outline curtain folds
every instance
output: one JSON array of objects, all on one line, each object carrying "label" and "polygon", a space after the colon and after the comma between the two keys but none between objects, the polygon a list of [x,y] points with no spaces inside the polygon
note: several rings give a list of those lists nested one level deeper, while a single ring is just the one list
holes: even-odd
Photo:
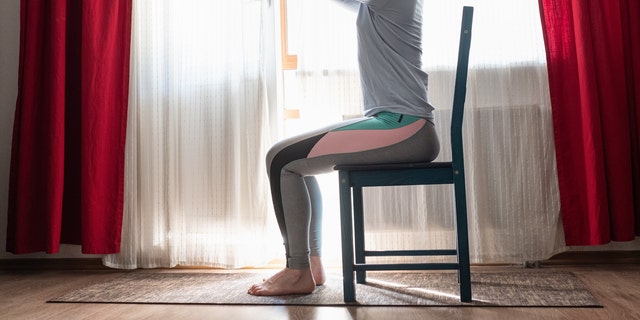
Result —
[{"label": "curtain folds", "polygon": [[32,1],[22,0],[21,5],[21,28],[19,74],[19,90],[15,114],[11,164],[7,242],[7,251],[15,253],[45,252],[57,253],[61,242],[82,245],[82,252],[96,254],[119,252],[123,200],[124,156],[128,94],[130,33],[131,23],[131,0],[100,0]]},{"label": "curtain folds", "polygon": [[231,268],[264,264],[272,259],[282,257],[278,228],[271,210],[264,158],[268,147],[272,144],[264,76],[263,15],[267,1],[191,0],[136,0],[134,4],[134,15],[130,101],[126,157],[126,192],[121,254],[105,255],[103,261],[106,266],[130,269],[137,268],[170,267],[181,265]]},{"label": "curtain folds", "polygon": [[[354,14],[330,1],[289,1],[289,53],[298,55],[299,69],[283,72],[282,107],[297,110],[300,117],[283,120],[278,129],[268,119],[275,113],[267,103],[265,46],[266,10],[272,1],[264,0],[97,0],[21,1],[20,76],[12,146],[6,250],[13,253],[58,252],[60,243],[81,244],[83,253],[102,254],[106,266],[130,269],[184,265],[232,268],[264,264],[282,257],[281,241],[271,205],[263,157],[279,131],[282,138],[361,113]],[[476,6],[464,130],[472,262],[490,263],[545,259],[571,245],[593,245],[632,240],[640,234],[640,40],[640,5],[639,1],[499,0],[470,3]],[[365,194],[369,249],[455,246],[452,193],[443,186],[367,190]],[[430,74],[429,91],[443,148],[438,160],[449,159],[448,128],[461,7],[469,1],[424,1],[424,69]],[[328,264],[340,262],[337,178],[330,174],[320,177],[324,199],[324,254]]]},{"label": "curtain folds", "polygon": [[540,5],[547,51],[550,88],[552,104],[562,214],[567,245],[596,245],[616,241],[630,241],[640,234],[640,111],[637,106],[640,101],[640,58],[640,3],[636,1],[619,0],[609,1],[560,1],[540,0]]}]

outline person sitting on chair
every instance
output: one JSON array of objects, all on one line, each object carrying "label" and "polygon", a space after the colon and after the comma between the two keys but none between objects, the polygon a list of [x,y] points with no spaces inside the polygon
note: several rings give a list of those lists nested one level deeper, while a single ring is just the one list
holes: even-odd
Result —
[{"label": "person sitting on chair", "polygon": [[336,0],[357,11],[358,54],[364,113],[364,117],[339,123],[278,142],[269,151],[266,158],[274,209],[284,243],[286,258],[286,267],[272,277],[250,287],[247,292],[252,295],[267,296],[312,293],[317,286],[325,283],[325,273],[321,258],[321,234],[322,202],[320,190],[314,175],[331,172],[335,165],[432,161],[437,157],[440,147],[439,140],[434,126],[433,107],[427,100],[427,75],[422,69],[422,0]]}]

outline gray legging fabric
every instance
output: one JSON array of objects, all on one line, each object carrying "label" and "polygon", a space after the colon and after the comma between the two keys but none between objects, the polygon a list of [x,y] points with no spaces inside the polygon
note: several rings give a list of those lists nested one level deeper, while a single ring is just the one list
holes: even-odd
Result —
[{"label": "gray legging fabric", "polygon": [[430,122],[422,120],[424,124],[416,133],[397,143],[379,148],[353,152],[344,152],[308,157],[309,153],[318,142],[328,133],[362,120],[358,119],[340,123],[281,141],[274,145],[267,154],[267,167],[275,213],[284,243],[288,267],[295,269],[309,268],[309,256],[321,256],[322,201],[320,189],[314,175],[333,171],[334,165],[347,164],[390,163],[402,162],[431,161],[438,155],[440,146],[434,125]]}]

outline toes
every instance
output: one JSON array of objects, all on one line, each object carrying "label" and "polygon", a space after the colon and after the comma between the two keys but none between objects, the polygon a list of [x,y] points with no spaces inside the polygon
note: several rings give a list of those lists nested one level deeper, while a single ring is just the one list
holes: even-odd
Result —
[{"label": "toes", "polygon": [[250,294],[254,295],[258,295],[259,290],[260,292],[260,288],[259,286],[254,284],[249,288],[247,292]]}]

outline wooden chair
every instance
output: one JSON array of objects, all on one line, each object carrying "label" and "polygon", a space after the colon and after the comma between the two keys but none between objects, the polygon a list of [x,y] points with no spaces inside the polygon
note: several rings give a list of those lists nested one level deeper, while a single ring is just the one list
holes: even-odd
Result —
[{"label": "wooden chair", "polygon": [[[355,272],[358,283],[366,283],[366,270],[457,270],[460,289],[460,299],[463,303],[472,301],[470,269],[464,167],[463,156],[462,128],[473,15],[473,7],[464,7],[463,11],[453,103],[451,127],[452,162],[434,162],[356,165],[339,165],[334,168],[339,171],[341,225],[342,235],[342,253],[344,302],[356,302],[354,278]],[[370,251],[365,249],[365,240],[362,187],[372,187],[414,185],[434,185],[436,184],[452,184],[454,188],[457,247],[452,249],[426,250],[398,250]],[[453,256],[457,256],[457,263],[441,263],[368,264],[365,260],[369,256]]]}]

